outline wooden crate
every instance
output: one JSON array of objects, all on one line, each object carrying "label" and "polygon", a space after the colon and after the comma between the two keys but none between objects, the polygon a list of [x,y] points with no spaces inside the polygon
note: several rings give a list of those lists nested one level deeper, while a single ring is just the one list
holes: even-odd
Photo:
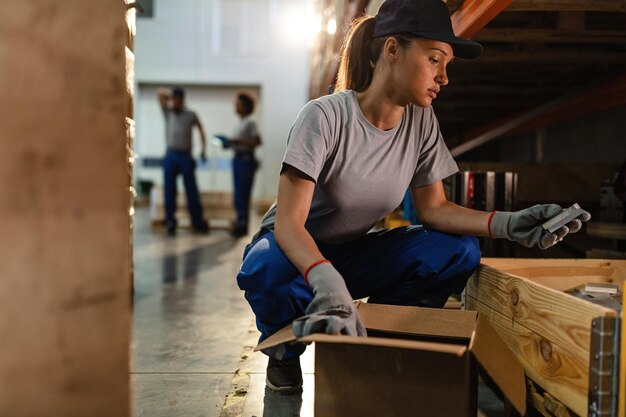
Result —
[{"label": "wooden crate", "polygon": [[[589,412],[591,394],[596,386],[590,386],[590,374],[595,375],[590,366],[596,365],[590,355],[597,350],[592,344],[598,339],[598,328],[604,323],[614,323],[613,328],[617,328],[620,312],[573,296],[564,292],[578,286],[593,282],[620,284],[622,288],[626,280],[626,261],[589,259],[531,259],[485,258],[468,283],[465,294],[465,305],[467,309],[476,310],[487,317],[523,364],[528,378],[576,414],[583,416],[595,414]],[[619,357],[619,346],[611,346],[612,351],[602,357],[617,361]],[[624,344],[623,334],[620,344]]]}]

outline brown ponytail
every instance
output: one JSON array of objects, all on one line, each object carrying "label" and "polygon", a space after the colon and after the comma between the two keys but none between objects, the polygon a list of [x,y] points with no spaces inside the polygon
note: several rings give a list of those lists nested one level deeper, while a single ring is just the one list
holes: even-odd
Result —
[{"label": "brown ponytail", "polygon": [[370,47],[374,26],[374,16],[364,15],[353,20],[349,33],[345,37],[341,50],[340,62],[338,71],[337,80],[335,84],[335,92],[343,91],[349,89],[359,92],[365,90],[371,82],[374,68],[370,61],[376,62],[377,56],[372,58],[370,54]]},{"label": "brown ponytail", "polygon": [[[375,65],[379,58],[383,46],[385,42],[390,36],[376,38],[372,38],[374,27],[374,16],[363,15],[353,20],[349,33],[345,37],[341,50],[339,67],[336,82],[334,88],[334,92],[338,92],[350,89],[356,92],[361,92],[367,89],[372,81]],[[400,46],[405,47],[409,46],[414,37],[409,35],[399,35],[391,35],[397,39]]]}]

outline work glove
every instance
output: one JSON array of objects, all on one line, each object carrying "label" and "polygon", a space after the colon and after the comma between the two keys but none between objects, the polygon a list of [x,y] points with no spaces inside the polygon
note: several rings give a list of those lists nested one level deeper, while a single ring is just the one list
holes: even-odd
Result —
[{"label": "work glove", "polygon": [[297,319],[293,323],[293,334],[297,337],[302,337],[314,333],[341,334],[355,336],[366,336],[366,330],[355,307],[353,300],[346,286],[343,278],[337,271],[330,262],[325,262],[315,266],[308,272],[307,277],[309,283],[313,289],[314,296],[306,311],[307,315]]},{"label": "work glove", "polygon": [[529,247],[537,246],[541,249],[546,249],[554,245],[560,241],[569,233],[575,233],[581,229],[582,223],[588,221],[591,217],[589,213],[585,211],[581,215],[564,226],[551,233],[543,229],[542,225],[551,218],[559,214],[563,210],[558,204],[547,204],[543,205],[536,205],[526,209],[514,212],[495,212],[492,217],[489,227],[490,236],[497,238],[505,238],[509,240],[518,242],[524,246]]}]

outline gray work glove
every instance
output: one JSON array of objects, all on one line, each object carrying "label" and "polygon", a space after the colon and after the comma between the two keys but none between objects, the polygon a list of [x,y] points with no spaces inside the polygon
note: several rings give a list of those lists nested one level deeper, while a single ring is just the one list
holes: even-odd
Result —
[{"label": "gray work glove", "polygon": [[590,214],[586,211],[576,219],[552,233],[550,233],[542,228],[542,224],[562,212],[562,208],[556,204],[546,204],[544,205],[536,205],[526,209],[514,212],[496,212],[493,216],[491,221],[490,230],[491,235],[495,238],[506,238],[512,241],[516,241],[524,246],[529,247],[537,246],[542,249],[547,249],[563,239],[568,233],[575,233],[581,229],[582,223],[587,221],[591,218]]},{"label": "gray work glove", "polygon": [[314,298],[308,306],[306,311],[307,315],[297,319],[293,323],[293,334],[297,337],[302,337],[314,333],[341,334],[355,336],[366,336],[366,329],[362,323],[351,296],[346,286],[343,278],[331,264],[326,262],[313,267],[308,273],[307,277],[314,293]]}]

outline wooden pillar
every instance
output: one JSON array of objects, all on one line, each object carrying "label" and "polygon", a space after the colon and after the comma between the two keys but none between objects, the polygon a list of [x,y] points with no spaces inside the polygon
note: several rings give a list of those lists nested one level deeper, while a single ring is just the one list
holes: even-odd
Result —
[{"label": "wooden pillar", "polygon": [[0,416],[109,416],[124,417],[129,415],[130,267],[129,166],[126,118],[129,114],[129,95],[126,70],[125,46],[129,43],[129,26],[125,21],[126,5],[122,0],[22,0],[0,4],[0,163]]}]

